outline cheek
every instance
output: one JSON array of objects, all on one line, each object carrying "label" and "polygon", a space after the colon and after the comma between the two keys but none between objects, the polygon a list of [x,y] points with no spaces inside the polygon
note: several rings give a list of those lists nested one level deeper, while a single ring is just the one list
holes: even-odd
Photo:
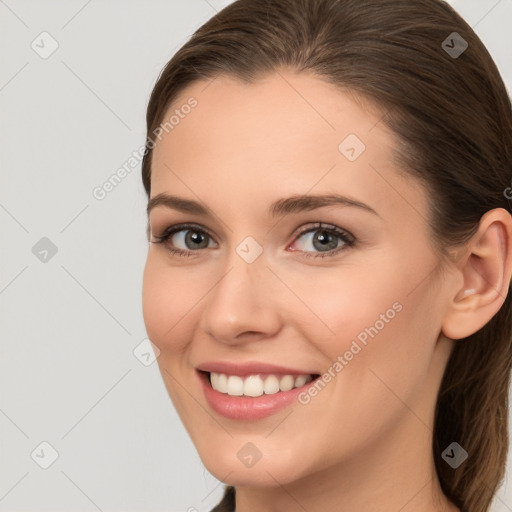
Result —
[{"label": "cheek", "polygon": [[377,424],[387,425],[407,410],[404,404],[415,404],[427,379],[437,336],[436,325],[436,313],[432,306],[432,298],[424,288],[420,287],[412,293],[407,279],[400,282],[395,282],[395,286],[383,286],[365,290],[366,300],[344,302],[346,309],[336,327],[338,343],[329,345],[333,361],[339,354],[347,361],[335,386],[341,402],[349,404],[355,413],[354,420],[368,437],[376,433]]},{"label": "cheek", "polygon": [[[307,314],[312,320],[302,324],[304,334],[325,356],[325,372],[331,366],[331,374],[339,375],[343,374],[343,378],[333,378],[334,386],[347,403],[364,393],[365,400],[354,407],[365,404],[363,408],[377,409],[385,403],[389,412],[389,405],[396,405],[397,401],[390,389],[399,394],[403,390],[412,393],[417,392],[420,381],[426,376],[436,338],[436,314],[432,307],[433,297],[428,294],[426,281],[415,289],[415,283],[421,282],[424,276],[418,269],[406,269],[403,260],[382,257],[372,265],[317,274],[316,279],[304,278],[302,284],[298,281],[294,282],[297,295],[303,297],[310,310]],[[290,315],[297,313],[299,305],[294,311],[290,310]]]},{"label": "cheek", "polygon": [[382,260],[380,268],[375,265],[344,265],[339,268],[310,269],[294,274],[293,269],[283,278],[290,286],[296,296],[289,299],[285,309],[288,313],[287,321],[296,325],[298,319],[304,318],[303,328],[309,329],[303,333],[307,339],[320,344],[325,347],[330,346],[337,354],[349,348],[350,341],[360,335],[360,339],[364,340],[366,329],[376,324],[380,330],[384,325],[380,315],[393,319],[396,315],[400,305],[395,304],[401,297],[399,284],[390,283],[389,274]]},{"label": "cheek", "polygon": [[[159,348],[160,352],[157,362],[168,393],[180,417],[185,418],[190,416],[196,403],[187,393],[183,393],[184,374],[183,367],[186,361],[186,352],[191,344],[193,327],[198,321],[193,307],[205,292],[190,284],[191,280],[186,271],[177,268],[173,269],[166,266],[159,255],[149,254],[143,273],[142,296],[143,316],[147,334],[150,340]],[[196,400],[200,399],[199,395]]]},{"label": "cheek", "polygon": [[196,281],[180,269],[172,270],[161,263],[157,257],[148,254],[143,276],[142,295],[142,306],[144,322],[148,336],[165,354],[166,351],[177,352],[183,350],[186,344],[190,342],[190,337],[184,334],[188,327],[194,314],[194,306],[205,292],[190,284]]},{"label": "cheek", "polygon": [[[428,290],[432,283],[424,277],[429,273],[422,268],[431,269],[434,263],[430,260],[423,265],[417,264],[421,259],[420,255],[407,253],[404,248],[401,250],[372,252],[364,261],[360,258],[355,264],[304,277],[302,282],[295,280],[297,295],[304,298],[310,309],[324,325],[321,331],[325,342],[339,353],[350,348],[351,342],[356,339],[362,347],[369,347],[371,340],[381,340],[378,346],[385,350],[415,350],[414,345],[424,352],[428,349],[422,341],[430,337],[429,329],[434,330],[436,318],[434,304],[436,297]],[[314,340],[319,338],[309,333],[308,339]],[[411,259],[415,264],[411,265]]]}]

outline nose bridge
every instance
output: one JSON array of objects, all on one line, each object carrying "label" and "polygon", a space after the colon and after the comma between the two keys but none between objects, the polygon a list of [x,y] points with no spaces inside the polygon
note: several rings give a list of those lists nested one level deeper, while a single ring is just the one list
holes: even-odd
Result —
[{"label": "nose bridge", "polygon": [[209,334],[222,341],[234,340],[238,335],[248,331],[261,333],[267,335],[279,326],[277,309],[272,298],[272,285],[269,278],[271,273],[266,266],[266,260],[263,253],[263,248],[253,239],[245,239],[237,246],[232,248],[224,263],[222,275],[211,290],[207,306],[203,314],[203,327]]},{"label": "nose bridge", "polygon": [[[264,298],[260,295],[265,295],[265,287],[260,287],[257,290],[258,283],[266,282],[268,287],[268,276],[265,275],[269,272],[266,266],[266,257],[262,243],[251,236],[245,236],[239,243],[231,245],[224,262],[225,273],[224,277],[218,285],[217,293],[227,299],[233,298],[238,301],[250,302],[255,305]],[[242,238],[233,233],[233,240],[239,240]]]}]

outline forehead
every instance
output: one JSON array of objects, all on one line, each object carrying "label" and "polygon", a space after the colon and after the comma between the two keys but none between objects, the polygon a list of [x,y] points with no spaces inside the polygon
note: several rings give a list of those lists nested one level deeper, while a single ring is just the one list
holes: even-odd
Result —
[{"label": "forehead", "polygon": [[[346,135],[353,133],[366,142],[390,142],[382,138],[382,130],[375,131],[370,138],[369,134],[383,116],[383,112],[373,104],[356,102],[353,96],[310,74],[282,70],[262,76],[252,83],[245,83],[231,76],[221,75],[209,81],[194,82],[181,92],[164,115],[163,123],[172,118],[172,127],[163,135],[164,143],[157,146],[153,157],[158,158],[161,152],[183,144],[194,147],[194,156],[211,155],[211,148],[222,149],[232,144],[231,156],[236,155],[235,144],[242,144],[246,152],[266,142],[264,149],[267,157],[271,152],[273,156],[285,155],[292,148],[297,153],[297,143],[302,145],[304,154],[311,146],[321,151],[338,152],[338,144]],[[195,107],[189,108],[191,99],[195,100]],[[191,133],[195,134],[195,140],[191,140]]]},{"label": "forehead", "polygon": [[[182,91],[164,116],[164,122],[174,115],[174,124],[158,141],[153,154],[151,196],[178,189],[190,198],[192,191],[200,195],[213,193],[238,195],[240,203],[252,200],[270,202],[272,196],[281,197],[295,193],[322,192],[335,189],[390,207],[399,195],[423,194],[397,173],[393,155],[394,136],[381,121],[385,112],[372,103],[359,101],[358,97],[310,74],[281,70],[261,77],[253,83],[245,83],[232,77],[222,75],[208,81],[195,82]],[[410,197],[421,208],[423,197]]]}]

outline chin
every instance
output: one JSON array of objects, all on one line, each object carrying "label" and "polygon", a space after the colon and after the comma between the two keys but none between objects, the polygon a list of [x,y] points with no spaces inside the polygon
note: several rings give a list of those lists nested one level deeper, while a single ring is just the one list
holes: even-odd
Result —
[{"label": "chin", "polygon": [[210,449],[208,454],[199,454],[205,467],[214,477],[228,485],[241,486],[271,487],[281,485],[285,485],[302,477],[297,471],[304,471],[304,461],[291,461],[285,460],[278,455],[266,458],[264,452],[259,460],[252,462],[248,458],[244,463],[244,452],[240,450],[244,446],[243,442],[241,446],[231,450],[227,448],[220,453],[214,452]]}]

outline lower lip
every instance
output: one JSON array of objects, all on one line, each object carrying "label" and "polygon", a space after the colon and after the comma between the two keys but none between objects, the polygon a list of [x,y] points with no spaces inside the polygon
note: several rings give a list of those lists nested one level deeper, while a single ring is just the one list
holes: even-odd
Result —
[{"label": "lower lip", "polygon": [[209,382],[209,378],[208,374],[197,371],[197,373],[207,401],[212,409],[219,414],[227,418],[237,420],[258,420],[272,415],[290,405],[294,402],[298,401],[297,396],[316,381],[316,379],[300,387],[287,391],[281,391],[271,395],[264,394],[258,397],[237,396],[233,396],[214,390]]}]

